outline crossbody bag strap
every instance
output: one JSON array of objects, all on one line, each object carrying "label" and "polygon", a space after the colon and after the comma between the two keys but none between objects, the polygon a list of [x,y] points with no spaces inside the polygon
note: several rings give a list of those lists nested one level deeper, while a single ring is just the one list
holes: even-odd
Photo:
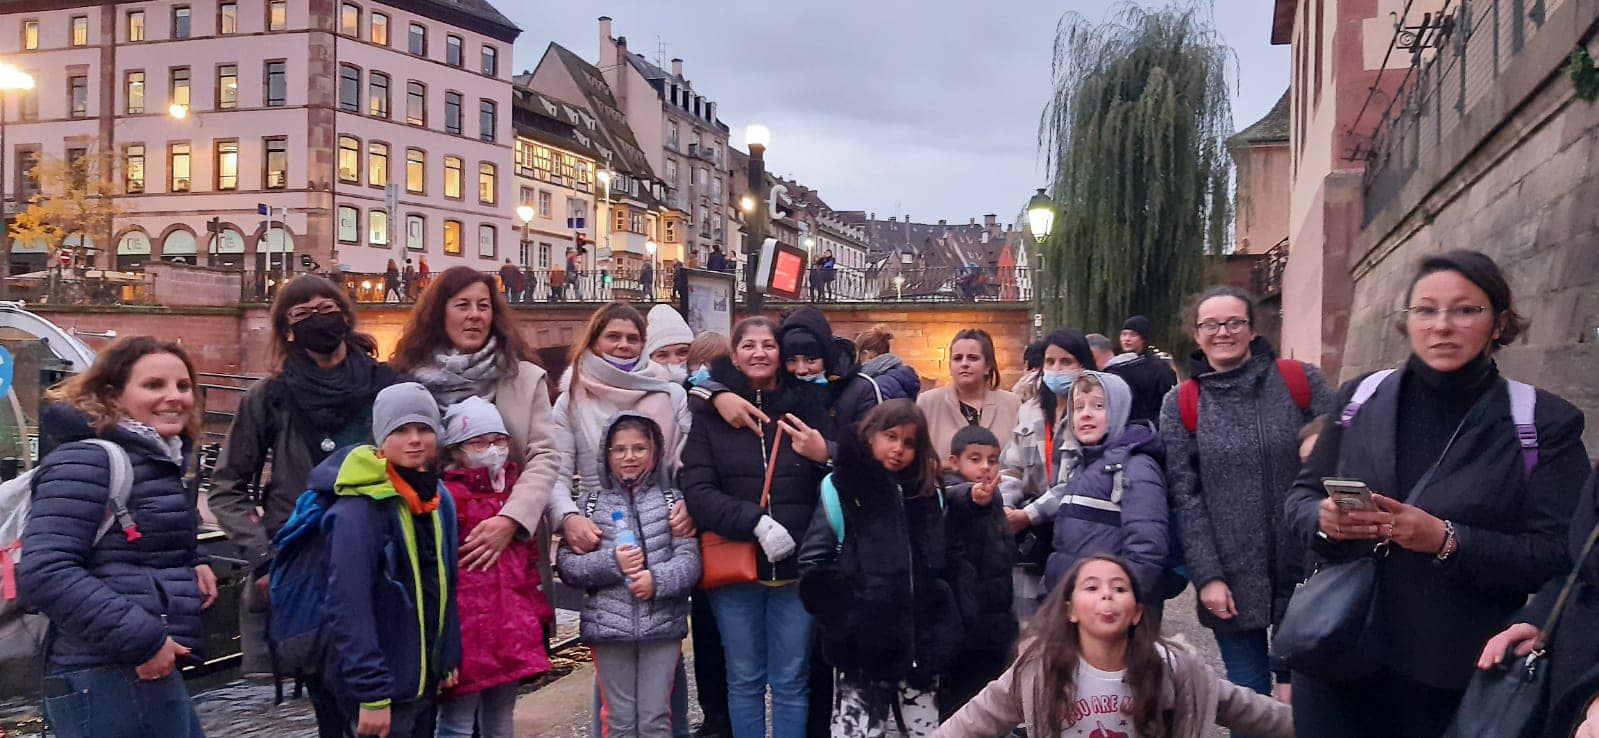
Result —
[{"label": "crossbody bag strap", "polygon": [[1581,551],[1565,581],[1557,598],[1556,602],[1542,628],[1538,644],[1538,649],[1543,650],[1571,596],[1579,577],[1583,564],[1588,558],[1599,538],[1599,524],[1596,524],[1590,532]]}]

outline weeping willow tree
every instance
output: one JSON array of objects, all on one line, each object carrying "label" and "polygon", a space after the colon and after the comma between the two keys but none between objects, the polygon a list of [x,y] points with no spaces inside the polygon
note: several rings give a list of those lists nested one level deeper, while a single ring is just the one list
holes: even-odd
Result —
[{"label": "weeping willow tree", "polygon": [[1208,2],[1190,1],[1156,10],[1124,4],[1108,23],[1094,24],[1075,12],[1062,17],[1054,46],[1052,98],[1042,116],[1038,143],[1048,166],[1058,210],[1055,228],[1044,246],[1043,308],[1052,324],[1094,331],[1115,330],[1129,314],[1146,314],[1155,325],[1157,344],[1172,350],[1188,342],[1177,319],[1183,301],[1201,286],[1206,254],[1221,254],[1230,221],[1229,170],[1225,139],[1232,130],[1227,74],[1233,55],[1214,28]]}]

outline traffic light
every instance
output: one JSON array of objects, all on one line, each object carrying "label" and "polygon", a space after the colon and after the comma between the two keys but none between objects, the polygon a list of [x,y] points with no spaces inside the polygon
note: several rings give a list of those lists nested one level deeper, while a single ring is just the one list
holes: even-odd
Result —
[{"label": "traffic light", "polygon": [[213,217],[207,224],[207,232],[214,235],[221,235],[222,230],[220,217]]}]

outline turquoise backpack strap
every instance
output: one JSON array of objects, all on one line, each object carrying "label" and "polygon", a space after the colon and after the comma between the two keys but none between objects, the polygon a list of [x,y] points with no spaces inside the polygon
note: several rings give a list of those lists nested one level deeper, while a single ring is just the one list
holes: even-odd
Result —
[{"label": "turquoise backpack strap", "polygon": [[845,526],[840,498],[833,480],[833,475],[829,474],[824,479],[821,486],[821,503],[824,507],[827,518],[838,542],[843,543],[845,532]]}]

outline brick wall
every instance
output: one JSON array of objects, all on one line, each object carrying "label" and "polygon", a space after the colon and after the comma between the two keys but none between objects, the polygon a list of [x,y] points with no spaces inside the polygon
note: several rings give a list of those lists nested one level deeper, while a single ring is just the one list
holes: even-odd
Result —
[{"label": "brick wall", "polygon": [[[1423,255],[1454,248],[1473,248],[1490,254],[1507,274],[1515,294],[1518,311],[1532,319],[1532,330],[1498,357],[1505,374],[1558,394],[1588,413],[1586,440],[1590,454],[1599,454],[1599,341],[1599,207],[1599,167],[1599,106],[1574,99],[1567,76],[1554,73],[1570,47],[1549,39],[1547,56],[1534,48],[1515,63],[1542,67],[1513,68],[1501,78],[1503,88],[1470,114],[1469,124],[1436,161],[1424,162],[1402,194],[1385,210],[1373,215],[1353,256],[1354,300],[1341,378],[1403,360],[1409,343],[1392,328],[1395,310],[1401,309],[1415,265]],[[1569,27],[1573,35],[1595,26],[1596,9],[1567,3],[1558,12],[1565,16],[1582,11],[1587,17],[1553,19],[1543,32]]]}]

